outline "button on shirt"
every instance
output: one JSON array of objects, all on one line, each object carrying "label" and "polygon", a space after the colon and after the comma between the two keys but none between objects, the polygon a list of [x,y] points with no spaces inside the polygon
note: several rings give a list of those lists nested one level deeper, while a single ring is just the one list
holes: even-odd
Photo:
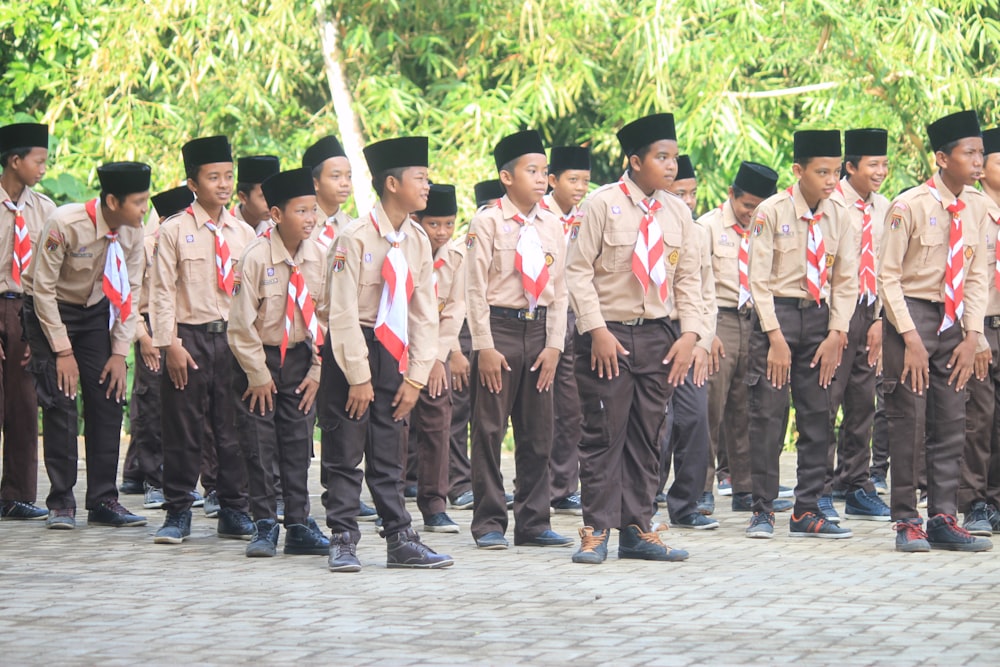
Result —
[{"label": "button on shirt", "polygon": [[[56,210],[55,204],[47,197],[25,186],[18,201],[12,203],[21,208],[32,246],[33,261],[38,252],[42,229],[48,219]],[[15,213],[2,204],[11,197],[0,186],[0,292],[22,292],[23,288],[15,283],[12,276],[13,248],[14,241]]]}]

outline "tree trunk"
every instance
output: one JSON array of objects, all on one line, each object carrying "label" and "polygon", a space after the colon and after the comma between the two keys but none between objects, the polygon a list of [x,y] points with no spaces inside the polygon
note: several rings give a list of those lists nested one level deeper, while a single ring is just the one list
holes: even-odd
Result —
[{"label": "tree trunk", "polygon": [[356,207],[359,216],[370,210],[374,204],[374,198],[371,186],[371,178],[362,150],[364,141],[356,115],[353,110],[351,93],[348,88],[343,68],[341,63],[336,18],[329,16],[323,0],[315,0],[314,5],[319,26],[326,74],[335,113],[338,122],[340,138],[352,167],[352,182]]}]

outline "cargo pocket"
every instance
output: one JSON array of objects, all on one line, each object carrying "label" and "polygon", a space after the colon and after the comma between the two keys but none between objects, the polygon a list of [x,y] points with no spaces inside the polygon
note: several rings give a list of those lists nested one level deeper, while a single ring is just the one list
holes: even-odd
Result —
[{"label": "cargo pocket", "polygon": [[27,371],[32,375],[35,381],[35,387],[39,406],[45,409],[52,409],[63,394],[58,389],[55,358],[41,359],[36,355],[32,355],[26,367]]}]

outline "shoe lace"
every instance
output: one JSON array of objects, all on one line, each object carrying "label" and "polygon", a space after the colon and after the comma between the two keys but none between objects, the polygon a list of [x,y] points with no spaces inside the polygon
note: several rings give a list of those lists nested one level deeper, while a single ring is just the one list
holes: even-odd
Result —
[{"label": "shoe lace", "polygon": [[595,535],[593,529],[585,529],[581,535],[581,544],[580,551],[593,552],[604,543],[605,535]]},{"label": "shoe lace", "polygon": [[129,514],[128,510],[116,499],[107,499],[103,504],[105,508],[116,514]]},{"label": "shoe lace", "polygon": [[958,524],[956,519],[954,516],[942,514],[938,514],[935,518],[941,519],[949,528],[960,536],[966,538],[971,538],[971,534],[964,528]]},{"label": "shoe lace", "polygon": [[669,549],[661,540],[659,536],[660,530],[665,530],[667,527],[663,524],[658,524],[649,532],[637,531],[639,537],[644,541],[651,544]]},{"label": "shoe lace", "polygon": [[893,527],[895,531],[904,533],[905,539],[909,541],[921,539],[925,540],[927,539],[927,535],[920,523],[903,522],[902,521],[896,523]]}]

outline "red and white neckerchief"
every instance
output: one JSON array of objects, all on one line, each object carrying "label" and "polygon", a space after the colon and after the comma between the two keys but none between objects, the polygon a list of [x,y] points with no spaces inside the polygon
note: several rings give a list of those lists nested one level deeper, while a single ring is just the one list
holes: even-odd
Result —
[{"label": "red and white neckerchief", "polygon": [[[828,273],[825,248],[822,231],[819,223],[823,216],[821,212],[810,215],[805,213],[800,218],[808,224],[806,257],[807,261],[806,272],[808,291],[817,304],[820,305],[824,289],[827,283]],[[789,186],[787,193],[794,203],[793,188]]]},{"label": "red and white neckerchief", "polygon": [[[131,288],[124,254],[117,231],[110,231],[104,237],[108,240],[102,283],[102,291],[108,299],[110,304],[109,313],[109,330],[113,327],[115,320],[125,322],[131,312],[132,303]],[[97,199],[92,199],[84,205],[89,218],[96,228],[97,224],[97,217],[96,213]]]},{"label": "red and white neckerchief", "polygon": [[749,286],[748,269],[750,237],[749,230],[744,230],[738,222],[732,226],[732,230],[740,237],[740,243],[738,253],[739,287],[738,308],[742,308],[748,303],[752,301],[752,298]]},{"label": "red and white neckerchief", "polygon": [[515,268],[521,275],[523,288],[529,304],[529,310],[534,311],[537,307],[539,298],[549,280],[549,273],[545,254],[538,231],[535,225],[535,216],[531,215],[526,218],[517,212],[512,218],[520,227],[515,252]]},{"label": "red and white neckerchief", "polygon": [[995,263],[995,285],[998,290],[1000,290],[1000,231],[998,231],[997,240],[995,247],[996,260]]},{"label": "red and white neckerchief", "polygon": [[445,265],[446,261],[444,256],[434,260],[433,266],[432,279],[435,297],[435,298],[439,298],[439,279],[438,272]]},{"label": "red and white neckerchief", "polygon": [[[943,320],[938,330],[939,334],[951,327],[964,316],[964,242],[962,222],[960,213],[965,207],[965,203],[956,197],[955,202],[944,207],[951,215],[951,222],[949,226],[949,249],[945,273],[945,310]],[[933,197],[944,206],[940,193],[931,177],[926,184]]]},{"label": "red and white neckerchief", "polygon": [[333,217],[327,219],[323,224],[323,228],[320,234],[315,238],[315,242],[319,244],[326,253],[333,244],[337,231],[336,226],[332,223]]},{"label": "red and white neckerchief", "polygon": [[[217,277],[218,288],[228,295],[231,295],[234,287],[234,273],[232,267],[231,257],[229,249],[222,232],[222,226],[217,225],[213,220],[206,220],[205,225],[215,236],[215,241]],[[189,206],[185,211],[194,217],[193,208]]]},{"label": "red and white neckerchief", "polygon": [[[384,281],[375,326],[375,336],[398,362],[400,374],[405,374],[408,367],[408,302],[414,290],[414,283],[401,244],[406,237],[403,231],[393,231],[384,235],[391,245],[382,264],[381,275]],[[377,231],[379,226],[374,213],[370,213],[370,217]]]},{"label": "red and white neckerchief", "polygon": [[865,203],[860,197],[853,205],[863,214],[862,227],[861,254],[859,273],[859,303],[866,300],[866,305],[872,305],[876,298],[876,285],[871,212],[873,208],[873,203]]},{"label": "red and white neckerchief", "polygon": [[[668,297],[667,275],[662,231],[654,213],[662,207],[661,203],[654,199],[642,199],[638,205],[643,214],[632,258],[632,271],[646,293],[651,282],[657,285],[660,298],[665,304]],[[628,187],[624,181],[620,181],[619,186],[626,196],[631,197]]]},{"label": "red and white neckerchief", "polygon": [[306,329],[315,347],[319,348],[323,343],[323,335],[316,316],[314,303],[310,295],[303,275],[297,266],[290,260],[286,260],[290,267],[290,274],[286,307],[284,332],[280,348],[280,362],[283,366],[290,337],[294,324],[296,307],[301,312]]},{"label": "red and white neckerchief", "polygon": [[14,214],[14,235],[13,244],[12,277],[15,284],[21,286],[21,275],[27,270],[32,258],[32,251],[30,239],[23,213],[23,206],[18,206],[8,199],[3,202],[4,206]]},{"label": "red and white neckerchief", "polygon": [[[582,214],[579,208],[573,205],[569,213],[565,214],[558,210],[558,215],[563,227],[564,235],[568,249],[570,242],[576,239],[578,235]],[[557,212],[545,202],[550,195],[539,201],[539,208],[555,213]]]}]

